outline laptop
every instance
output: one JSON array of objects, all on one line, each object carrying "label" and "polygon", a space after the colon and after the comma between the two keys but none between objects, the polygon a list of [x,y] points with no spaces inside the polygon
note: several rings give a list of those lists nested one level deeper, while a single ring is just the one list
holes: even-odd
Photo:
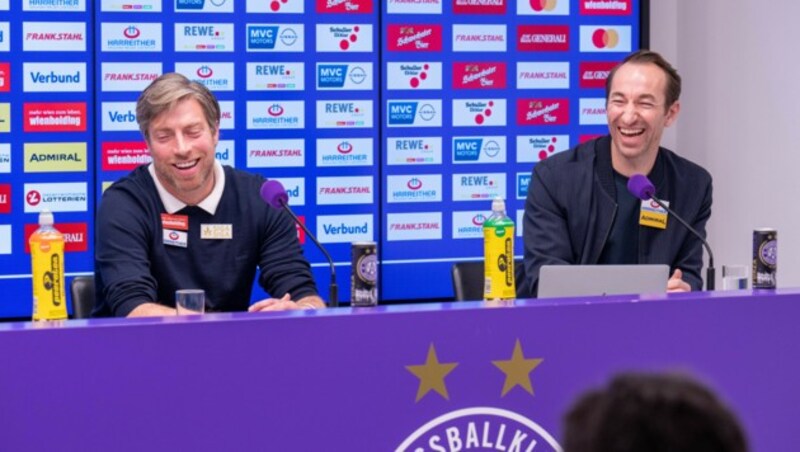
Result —
[{"label": "laptop", "polygon": [[669,267],[665,265],[545,265],[540,268],[538,284],[538,298],[631,294],[646,294],[665,293],[669,274]]}]

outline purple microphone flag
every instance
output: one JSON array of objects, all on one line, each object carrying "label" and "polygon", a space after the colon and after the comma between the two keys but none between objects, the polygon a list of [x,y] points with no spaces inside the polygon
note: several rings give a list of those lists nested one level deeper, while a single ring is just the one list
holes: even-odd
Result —
[{"label": "purple microphone flag", "polygon": [[288,195],[281,183],[276,180],[267,180],[262,185],[260,191],[261,198],[270,206],[277,209],[282,209],[284,205],[288,205]]},{"label": "purple microphone flag", "polygon": [[641,174],[634,174],[628,179],[627,187],[629,192],[636,197],[642,200],[649,200],[655,195],[655,188],[651,181],[645,176]]}]

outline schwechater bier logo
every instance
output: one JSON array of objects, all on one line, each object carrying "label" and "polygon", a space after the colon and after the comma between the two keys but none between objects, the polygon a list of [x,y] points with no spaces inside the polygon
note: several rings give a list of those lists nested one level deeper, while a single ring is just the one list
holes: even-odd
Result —
[{"label": "schwechater bier logo", "polygon": [[453,88],[458,89],[506,89],[506,63],[502,62],[492,62],[488,63],[478,62],[455,62],[453,65]]},{"label": "schwechater bier logo", "polygon": [[517,123],[520,125],[563,125],[569,123],[569,99],[564,98],[562,99],[518,99],[517,104]]},{"label": "schwechater bier logo", "polygon": [[409,24],[405,25],[393,24],[389,24],[388,29],[387,47],[389,51],[442,51],[442,26],[431,24]]},{"label": "schwechater bier logo", "polygon": [[316,0],[316,9],[317,13],[355,13],[368,14],[373,12],[373,0]]}]

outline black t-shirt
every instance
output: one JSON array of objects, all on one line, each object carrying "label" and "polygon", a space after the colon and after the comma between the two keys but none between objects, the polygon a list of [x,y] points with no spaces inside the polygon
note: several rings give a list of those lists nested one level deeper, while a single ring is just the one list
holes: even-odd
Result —
[{"label": "black t-shirt", "polygon": [[638,264],[639,232],[639,216],[641,201],[630,193],[627,189],[628,178],[614,171],[614,178],[616,193],[617,212],[608,238],[599,259],[599,264]]}]

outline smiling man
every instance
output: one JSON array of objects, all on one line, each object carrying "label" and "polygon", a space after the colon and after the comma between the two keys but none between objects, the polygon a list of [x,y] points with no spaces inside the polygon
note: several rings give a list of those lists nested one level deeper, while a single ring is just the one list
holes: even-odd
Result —
[{"label": "smiling man", "polygon": [[[175,315],[174,298],[177,289],[203,289],[206,294],[206,311],[253,311],[321,308],[325,305],[318,295],[308,262],[303,255],[292,220],[282,211],[271,209],[260,199],[259,192],[264,177],[222,166],[214,157],[219,137],[220,107],[214,95],[204,86],[175,72],[157,78],[139,97],[136,110],[138,123],[152,157],[152,164],[141,166],[109,187],[103,195],[97,215],[95,257],[97,301],[93,316],[154,316]],[[257,267],[261,286],[271,297],[250,306],[251,291]]]},{"label": "smiling man", "polygon": [[672,275],[665,283],[668,291],[701,290],[702,243],[663,211],[657,213],[667,223],[639,219],[642,209],[652,209],[648,202],[640,201],[626,190],[628,178],[634,174],[646,174],[657,189],[656,196],[668,202],[669,206],[705,237],[705,223],[710,218],[712,199],[712,181],[709,173],[697,165],[660,146],[663,130],[675,122],[680,111],[681,79],[673,67],[656,52],[641,50],[630,55],[611,71],[606,83],[606,105],[609,135],[592,140],[535,165],[527,197],[523,222],[525,278],[518,291],[518,296],[536,296],[539,268],[543,265],[572,264],[668,264]]}]

